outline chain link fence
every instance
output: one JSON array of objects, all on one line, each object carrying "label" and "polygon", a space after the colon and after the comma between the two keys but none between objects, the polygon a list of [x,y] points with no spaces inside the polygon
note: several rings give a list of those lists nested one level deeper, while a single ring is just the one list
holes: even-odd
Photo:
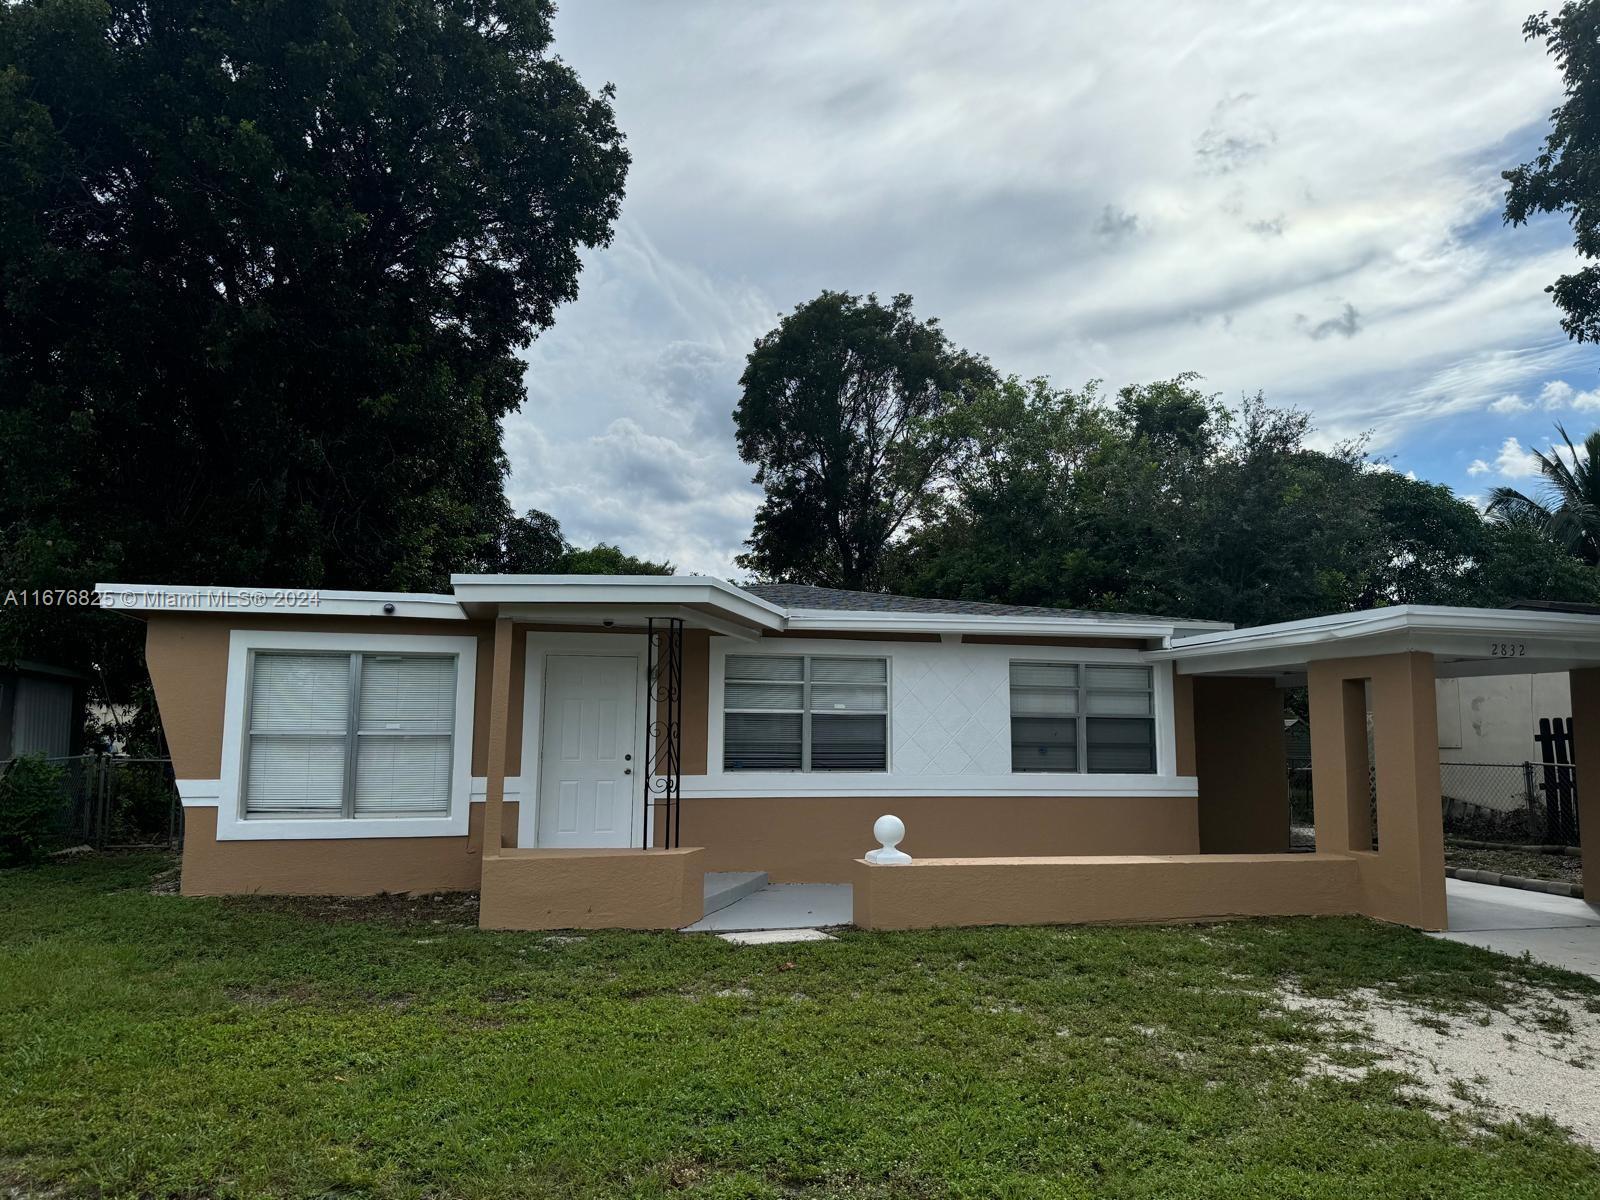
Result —
[{"label": "chain link fence", "polygon": [[[182,812],[170,759],[89,754],[45,759],[59,774],[60,804],[53,838],[64,846],[89,845],[95,848],[182,844]],[[0,776],[12,764],[0,761]]]},{"label": "chain link fence", "polygon": [[1441,774],[1445,834],[1461,838],[1524,844],[1579,845],[1579,836],[1574,769],[1569,765],[1524,762],[1508,764],[1476,763],[1442,763]]},{"label": "chain link fence", "polygon": [[[1580,845],[1575,774],[1571,765],[1524,762],[1520,763],[1441,763],[1442,815],[1446,837],[1535,845]],[[1293,845],[1314,845],[1311,763],[1298,760],[1288,762],[1288,791]]]}]

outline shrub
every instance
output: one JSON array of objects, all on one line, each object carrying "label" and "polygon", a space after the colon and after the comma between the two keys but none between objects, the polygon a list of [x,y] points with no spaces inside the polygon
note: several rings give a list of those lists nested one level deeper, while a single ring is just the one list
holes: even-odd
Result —
[{"label": "shrub", "polygon": [[0,778],[0,866],[10,866],[32,861],[43,854],[59,830],[65,800],[64,775],[61,769],[38,756],[24,756],[13,760]]}]

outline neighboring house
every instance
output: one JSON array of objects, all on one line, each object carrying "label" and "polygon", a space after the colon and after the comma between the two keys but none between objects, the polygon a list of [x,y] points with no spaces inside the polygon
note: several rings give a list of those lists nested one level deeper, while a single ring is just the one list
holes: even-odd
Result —
[{"label": "neighboring house", "polygon": [[1439,744],[1442,762],[1509,764],[1546,761],[1546,753],[1536,740],[1541,722],[1569,721],[1572,711],[1569,682],[1566,672],[1485,676],[1437,680]]},{"label": "neighboring house", "polygon": [[[764,871],[776,882],[855,881],[858,924],[1019,920],[1067,907],[1096,919],[1252,912],[1362,912],[1437,928],[1444,910],[1433,678],[1480,673],[1514,634],[1530,668],[1599,674],[1600,617],[1400,607],[1236,631],[1219,622],[912,598],[784,585],[735,586],[709,577],[463,576],[449,596],[100,585],[102,604],[147,619],[146,655],[186,816],[182,888],[188,894],[482,890],[481,920],[490,926],[681,925],[698,918],[705,872]],[[1282,688],[1308,684],[1316,771],[1318,853],[1289,855]],[[890,811],[904,820],[914,865],[898,880],[862,871],[875,819]],[[1359,680],[1369,679],[1384,854],[1372,854],[1365,770],[1349,774],[1370,743]],[[931,868],[999,872],[946,890]],[[1067,873],[1038,893],[1011,886],[1013,868],[1035,881]]]},{"label": "neighboring house", "polygon": [[76,672],[39,663],[20,661],[9,667],[0,667],[0,763],[25,755],[41,755],[51,758],[67,757],[81,749],[84,690],[82,676]]}]

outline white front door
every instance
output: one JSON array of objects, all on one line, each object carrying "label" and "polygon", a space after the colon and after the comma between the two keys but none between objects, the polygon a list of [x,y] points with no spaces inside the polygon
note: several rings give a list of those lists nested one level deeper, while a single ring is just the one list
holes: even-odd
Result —
[{"label": "white front door", "polygon": [[641,844],[642,831],[636,827],[638,780],[636,760],[638,656],[550,654],[545,661],[542,732],[537,829],[538,846],[549,848],[624,847]]}]

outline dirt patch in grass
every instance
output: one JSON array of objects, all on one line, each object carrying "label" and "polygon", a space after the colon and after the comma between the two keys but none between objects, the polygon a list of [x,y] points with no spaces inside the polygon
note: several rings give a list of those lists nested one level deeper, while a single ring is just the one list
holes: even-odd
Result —
[{"label": "dirt patch in grass", "polygon": [[1445,863],[1450,867],[1473,869],[1563,883],[1581,884],[1582,857],[1520,850],[1485,849],[1455,846],[1447,843],[1445,849]]},{"label": "dirt patch in grass", "polygon": [[435,925],[451,928],[477,928],[480,896],[475,892],[445,892],[421,894],[386,894],[358,897],[234,897],[224,902],[231,907],[290,914],[311,921],[333,923],[367,922],[386,925]]},{"label": "dirt patch in grass", "polygon": [[1369,987],[1335,997],[1309,997],[1288,986],[1280,991],[1280,1001],[1288,1010],[1312,1015],[1345,1044],[1335,1051],[1311,1055],[1310,1073],[1359,1082],[1375,1071],[1394,1071],[1410,1077],[1406,1090],[1443,1114],[1458,1114],[1478,1124],[1546,1119],[1570,1130],[1579,1141],[1600,1149],[1600,1006],[1525,989],[1506,1009],[1483,1008],[1463,1013],[1421,1008]]}]

